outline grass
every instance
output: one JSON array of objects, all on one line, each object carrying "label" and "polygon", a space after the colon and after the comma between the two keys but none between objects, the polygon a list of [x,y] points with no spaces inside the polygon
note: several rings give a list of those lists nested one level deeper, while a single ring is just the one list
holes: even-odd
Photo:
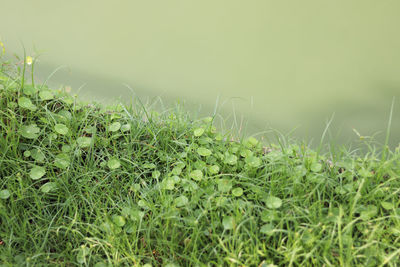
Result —
[{"label": "grass", "polygon": [[384,155],[372,146],[363,155],[342,147],[332,147],[327,152],[315,151],[301,143],[287,140],[273,144],[263,144],[254,137],[236,140],[228,133],[222,134],[216,130],[211,117],[192,121],[187,114],[181,111],[159,113],[145,108],[141,104],[107,106],[83,103],[63,90],[51,90],[42,84],[27,84],[23,70],[30,66],[24,63],[23,69],[3,60],[0,75],[0,266],[284,266],[397,266],[400,261],[400,152],[384,149]]}]

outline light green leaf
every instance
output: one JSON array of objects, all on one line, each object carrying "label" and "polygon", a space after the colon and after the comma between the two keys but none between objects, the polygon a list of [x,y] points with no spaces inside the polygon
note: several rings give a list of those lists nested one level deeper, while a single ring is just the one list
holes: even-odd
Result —
[{"label": "light green leaf", "polygon": [[322,169],[322,164],[317,162],[313,162],[315,163],[312,163],[310,168],[312,172],[320,172]]},{"label": "light green leaf", "polygon": [[381,206],[386,210],[392,210],[394,207],[393,203],[389,202],[381,202]]},{"label": "light green leaf", "polygon": [[113,215],[112,218],[113,223],[118,226],[121,227],[123,227],[125,225],[126,221],[124,217],[122,216],[117,215]]},{"label": "light green leaf", "polygon": [[217,181],[218,189],[221,192],[228,192],[230,191],[232,187],[232,183],[231,180],[225,179],[220,179]]},{"label": "light green leaf", "polygon": [[202,171],[198,170],[196,170],[192,171],[189,175],[189,177],[193,179],[193,180],[200,181],[202,180],[203,176],[203,175]]},{"label": "light green leaf", "polygon": [[250,137],[244,141],[244,145],[248,148],[252,148],[258,145],[259,143],[259,142],[256,138],[252,137]]},{"label": "light green leaf", "polygon": [[40,128],[37,127],[36,124],[32,124],[30,125],[25,125],[21,127],[20,132],[23,137],[30,139],[35,139],[39,136],[38,133],[40,132]]},{"label": "light green leaf", "polygon": [[171,177],[168,178],[164,180],[163,181],[162,183],[163,189],[169,190],[173,190],[175,187],[175,183],[173,178]]},{"label": "light green leaf", "polygon": [[54,127],[55,131],[59,134],[62,135],[66,135],[68,132],[69,131],[67,126],[63,124],[56,124]]},{"label": "light green leaf", "polygon": [[176,166],[172,169],[171,173],[174,175],[180,175],[182,171],[182,168],[181,168],[177,166]]},{"label": "light green leaf", "polygon": [[368,205],[368,206],[362,208],[362,210],[360,214],[361,219],[366,220],[368,220],[372,218],[377,215],[378,211],[378,208],[376,206],[372,205]]},{"label": "light green leaf", "polygon": [[86,257],[89,253],[89,248],[88,248],[83,245],[82,245],[78,252],[78,253],[76,257],[77,262],[80,264],[84,264],[86,261]]},{"label": "light green leaf", "polygon": [[279,218],[276,211],[274,210],[264,210],[261,214],[261,220],[264,222],[269,222],[279,219]]},{"label": "light green leaf", "polygon": [[282,200],[280,198],[272,196],[270,196],[265,200],[267,201],[265,201],[268,208],[273,209],[277,209],[281,207],[282,205]]},{"label": "light green leaf", "polygon": [[198,137],[202,135],[203,135],[203,134],[205,130],[202,128],[198,128],[194,130],[194,136]]},{"label": "light green leaf", "polygon": [[130,124],[126,124],[121,126],[121,130],[122,132],[126,132],[131,130],[131,125]]},{"label": "light green leaf", "polygon": [[201,147],[197,149],[197,153],[201,156],[207,157],[211,155],[212,153],[209,149],[202,147]]},{"label": "light green leaf", "polygon": [[57,155],[55,159],[54,164],[55,166],[61,169],[66,169],[70,164],[70,159],[68,155],[63,153],[58,155]]},{"label": "light green leaf", "polygon": [[40,190],[44,193],[48,193],[56,189],[57,188],[57,184],[53,182],[49,182],[45,183],[45,184],[41,186]]},{"label": "light green leaf", "polygon": [[31,154],[32,158],[36,161],[42,163],[44,162],[45,156],[43,152],[41,150],[37,149],[32,149]]},{"label": "light green leaf", "polygon": [[73,148],[69,145],[63,145],[62,147],[62,151],[66,153],[70,152],[72,149]]},{"label": "light green leaf", "polygon": [[153,163],[146,163],[142,165],[143,168],[148,169],[152,169],[156,168],[156,165]]},{"label": "light green leaf", "polygon": [[178,207],[181,207],[187,205],[189,201],[187,197],[183,195],[181,196],[176,198],[174,202],[176,203],[174,204]]},{"label": "light green leaf", "polygon": [[211,165],[213,166],[209,166],[208,169],[211,174],[218,174],[220,169],[218,165]]},{"label": "light green leaf", "polygon": [[110,129],[108,130],[112,132],[116,132],[121,128],[121,124],[119,122],[115,122],[111,124],[108,129]]},{"label": "light green leaf", "polygon": [[31,84],[27,85],[24,85],[23,92],[24,94],[28,95],[32,95],[38,92],[39,88],[37,87],[35,87]]},{"label": "light green leaf", "polygon": [[152,172],[152,178],[156,179],[160,177],[161,174],[160,171],[156,170]]},{"label": "light green leaf", "polygon": [[363,168],[358,171],[358,172],[361,177],[371,177],[374,175],[371,173],[372,172],[367,170]]},{"label": "light green leaf", "polygon": [[77,139],[77,143],[80,148],[85,148],[89,147],[92,143],[92,138],[88,137],[80,137]]},{"label": "light green leaf", "polygon": [[28,109],[32,111],[35,111],[37,108],[32,102],[29,98],[24,97],[20,97],[18,100],[18,105],[22,108]]},{"label": "light green leaf", "polygon": [[119,160],[115,158],[110,159],[107,163],[107,165],[110,169],[114,170],[112,169],[116,169],[120,167],[121,165]]},{"label": "light green leaf", "polygon": [[36,180],[40,179],[41,178],[45,175],[46,171],[45,168],[44,168],[40,166],[36,166],[32,168],[29,175],[31,179]]},{"label": "light green leaf", "polygon": [[266,224],[264,225],[260,228],[260,232],[264,234],[269,235],[273,234],[273,233],[275,229],[274,225],[272,224]]},{"label": "light green leaf", "polygon": [[144,217],[144,212],[143,212],[136,208],[130,207],[124,207],[121,213],[124,217],[129,218],[134,221],[138,221]]},{"label": "light green leaf", "polygon": [[225,230],[229,230],[234,229],[235,225],[235,220],[233,216],[225,216],[223,219],[222,223]]},{"label": "light green leaf", "polygon": [[262,163],[261,159],[255,156],[247,156],[245,160],[247,165],[252,168],[258,168],[261,164]]},{"label": "light green leaf", "polygon": [[39,92],[39,97],[44,101],[48,100],[52,100],[54,97],[53,93],[49,90],[44,90]]},{"label": "light green leaf", "polygon": [[9,190],[5,189],[6,190],[1,190],[0,193],[0,199],[8,199],[10,196],[11,195]]},{"label": "light green leaf", "polygon": [[237,197],[239,197],[243,195],[243,189],[241,188],[236,188],[232,190],[232,194]]},{"label": "light green leaf", "polygon": [[229,153],[225,155],[225,160],[223,161],[227,164],[231,165],[235,165],[237,162],[237,156],[232,154],[229,154]]}]

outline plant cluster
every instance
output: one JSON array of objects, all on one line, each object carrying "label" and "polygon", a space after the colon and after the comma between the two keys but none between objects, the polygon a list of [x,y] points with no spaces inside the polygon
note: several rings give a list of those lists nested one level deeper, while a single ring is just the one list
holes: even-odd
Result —
[{"label": "plant cluster", "polygon": [[22,75],[12,75],[4,68],[0,75],[0,266],[22,265],[31,266],[47,265],[64,266],[82,265],[93,266],[266,266],[347,266],[351,265],[368,266],[386,265],[395,266],[400,260],[400,203],[399,196],[400,180],[399,151],[388,152],[383,160],[375,150],[360,156],[342,149],[321,154],[303,145],[294,143],[265,146],[254,137],[233,141],[230,134],[220,134],[213,125],[213,118],[209,117],[193,121],[183,112],[150,112],[140,105],[127,106],[120,104],[109,106],[82,103],[63,90],[50,90],[46,85],[26,84]]}]

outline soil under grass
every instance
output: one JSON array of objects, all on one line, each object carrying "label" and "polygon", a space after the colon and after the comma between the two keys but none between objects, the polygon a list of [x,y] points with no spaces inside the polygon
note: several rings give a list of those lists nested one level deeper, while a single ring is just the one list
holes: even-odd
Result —
[{"label": "soil under grass", "polygon": [[148,264],[155,266],[352,266],[396,266],[400,260],[400,151],[385,151],[383,155],[372,148],[361,156],[338,146],[323,154],[295,142],[283,142],[277,145],[261,143],[254,138],[232,141],[231,135],[218,133],[213,125],[213,117],[192,121],[187,114],[180,112],[157,113],[139,106],[85,104],[62,90],[52,90],[41,84],[26,84],[22,74],[14,74],[14,66],[2,62],[0,76],[0,266],[141,266]]}]

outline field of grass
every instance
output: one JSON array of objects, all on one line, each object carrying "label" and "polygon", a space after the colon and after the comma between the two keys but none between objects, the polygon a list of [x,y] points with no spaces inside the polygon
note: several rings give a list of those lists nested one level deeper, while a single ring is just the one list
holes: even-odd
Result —
[{"label": "field of grass", "polygon": [[33,67],[24,63],[18,66],[2,61],[0,76],[0,266],[268,266],[397,266],[400,260],[400,152],[368,146],[368,152],[362,153],[341,147],[332,146],[322,152],[313,150],[302,143],[280,139],[274,144],[265,144],[254,138],[233,138],[230,133],[222,134],[213,126],[213,117],[193,120],[183,111],[156,112],[139,105],[125,106],[121,104],[110,106],[83,103],[63,90],[51,90],[44,84],[27,84],[25,67]]}]

